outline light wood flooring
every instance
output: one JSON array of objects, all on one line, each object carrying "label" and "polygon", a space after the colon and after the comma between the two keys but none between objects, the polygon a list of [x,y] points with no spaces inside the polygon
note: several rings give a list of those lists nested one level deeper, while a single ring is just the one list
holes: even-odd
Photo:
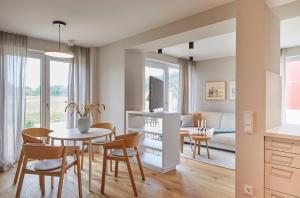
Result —
[{"label": "light wood flooring", "polygon": [[[194,198],[233,198],[235,186],[235,171],[214,166],[183,158],[181,158],[181,164],[175,170],[165,174],[161,174],[148,169],[144,168],[146,179],[143,183],[136,163],[132,165],[136,184],[138,191],[138,197],[161,198],[179,198],[183,197]],[[109,171],[106,181],[105,190],[105,195],[100,194],[100,183],[102,163],[102,156],[96,155],[96,162],[93,163],[92,188],[93,192],[88,193],[88,156],[85,157],[85,169],[82,173],[83,191],[83,197],[123,197],[121,198],[134,197],[127,170],[125,164],[120,163],[119,172],[119,177],[115,179],[114,173]],[[12,185],[15,172],[15,168],[5,173],[0,173],[0,198],[6,198],[15,197],[16,186]],[[38,180],[37,176],[26,175],[24,181],[21,197],[31,198],[42,197],[40,192]],[[65,176],[62,198],[78,198],[77,181],[72,169],[71,168]],[[51,191],[50,182],[50,178],[46,178],[46,190],[45,197],[56,197],[57,193],[57,188],[58,178],[55,179],[55,187]]]}]

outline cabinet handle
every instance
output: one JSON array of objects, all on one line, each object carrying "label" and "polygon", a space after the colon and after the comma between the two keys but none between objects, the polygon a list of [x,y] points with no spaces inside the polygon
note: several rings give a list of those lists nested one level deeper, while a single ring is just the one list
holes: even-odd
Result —
[{"label": "cabinet handle", "polygon": [[[286,156],[272,153],[271,156],[271,161],[275,161],[285,164],[292,164],[292,162],[294,158],[295,157]],[[283,160],[286,159],[288,160]]]},{"label": "cabinet handle", "polygon": [[291,178],[294,172],[293,171],[281,169],[282,168],[271,167],[271,174],[277,175],[283,177],[287,178]]},{"label": "cabinet handle", "polygon": [[271,142],[271,147],[275,147],[285,149],[290,149],[288,150],[292,149],[294,143],[292,142],[281,142],[273,140]]}]

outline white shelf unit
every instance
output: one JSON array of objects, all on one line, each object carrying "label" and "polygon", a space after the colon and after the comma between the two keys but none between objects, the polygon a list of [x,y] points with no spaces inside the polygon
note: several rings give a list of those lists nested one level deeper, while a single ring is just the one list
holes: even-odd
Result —
[{"label": "white shelf unit", "polygon": [[[144,133],[142,140],[139,147],[141,157],[142,165],[145,167],[164,173],[176,169],[176,165],[180,163],[179,133],[180,127],[180,113],[158,112],[130,111],[126,111],[126,131],[130,132],[135,131]],[[146,120],[149,119],[158,120],[160,121],[156,123],[156,126],[147,126]],[[146,138],[150,135],[158,137],[158,139]]]}]

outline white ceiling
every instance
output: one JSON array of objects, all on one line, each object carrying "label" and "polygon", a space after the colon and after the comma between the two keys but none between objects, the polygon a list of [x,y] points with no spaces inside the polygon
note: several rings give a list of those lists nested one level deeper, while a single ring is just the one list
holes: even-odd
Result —
[{"label": "white ceiling", "polygon": [[193,56],[195,61],[203,60],[219,58],[224,57],[234,56],[236,50],[235,43],[236,35],[234,31],[233,33],[229,33],[211,37],[194,42],[194,49],[188,49],[188,43],[186,43],[166,48],[163,49],[163,53],[169,55],[176,57],[187,58],[191,56]]},{"label": "white ceiling", "polygon": [[137,0],[50,0],[46,1],[42,0],[0,0],[0,30],[27,35],[38,38],[55,41],[57,40],[57,31],[56,27],[51,25],[53,20],[62,20],[67,22],[67,28],[62,30],[62,39],[65,43],[69,40],[75,40],[77,44],[90,47],[95,46],[100,46],[112,42],[150,30],[209,9],[233,1],[231,0]]},{"label": "white ceiling", "polygon": [[[195,47],[192,51],[188,49],[188,43],[181,44],[174,46],[168,47],[163,49],[163,53],[169,55],[176,57],[187,58],[193,56],[196,61],[212,59],[233,56],[235,56],[236,48],[236,33],[228,33],[217,36],[211,37],[205,39],[199,40],[195,42]],[[281,21],[281,38],[280,44],[282,48],[292,47],[296,46],[300,46],[300,17],[296,17],[298,18],[293,18]]]}]

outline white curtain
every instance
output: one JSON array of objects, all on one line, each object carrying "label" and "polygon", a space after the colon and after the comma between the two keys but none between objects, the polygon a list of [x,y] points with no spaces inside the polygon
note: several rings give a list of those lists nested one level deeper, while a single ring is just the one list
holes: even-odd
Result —
[{"label": "white curtain", "polygon": [[185,59],[179,57],[178,61],[180,65],[180,98],[181,110],[181,114],[187,114],[195,111],[195,73],[196,65],[194,61],[189,61]]},{"label": "white curtain", "polygon": [[4,170],[12,166],[18,159],[20,153],[22,142],[21,135],[21,131],[23,127],[25,110],[25,70],[27,54],[27,37],[12,34],[0,31],[0,170]]},{"label": "white curtain", "polygon": [[[90,99],[90,60],[89,49],[83,47],[75,46],[72,48],[74,55],[73,62],[70,67],[69,72],[69,77],[68,98],[68,102],[74,102],[78,104],[84,104],[89,103]],[[72,116],[70,112],[68,112],[67,124],[67,128],[72,128],[76,127],[76,123],[77,115],[73,114]]]},{"label": "white curtain", "polygon": [[189,112],[195,112],[196,96],[196,84],[195,86],[196,80],[196,62],[192,61],[189,61],[188,64],[188,71],[189,79],[188,77],[189,89],[188,104],[188,108]]},{"label": "white curtain", "polygon": [[178,61],[180,65],[180,105],[181,113],[182,115],[190,113],[189,112],[189,75],[188,62],[186,59],[180,58],[179,57]]}]

